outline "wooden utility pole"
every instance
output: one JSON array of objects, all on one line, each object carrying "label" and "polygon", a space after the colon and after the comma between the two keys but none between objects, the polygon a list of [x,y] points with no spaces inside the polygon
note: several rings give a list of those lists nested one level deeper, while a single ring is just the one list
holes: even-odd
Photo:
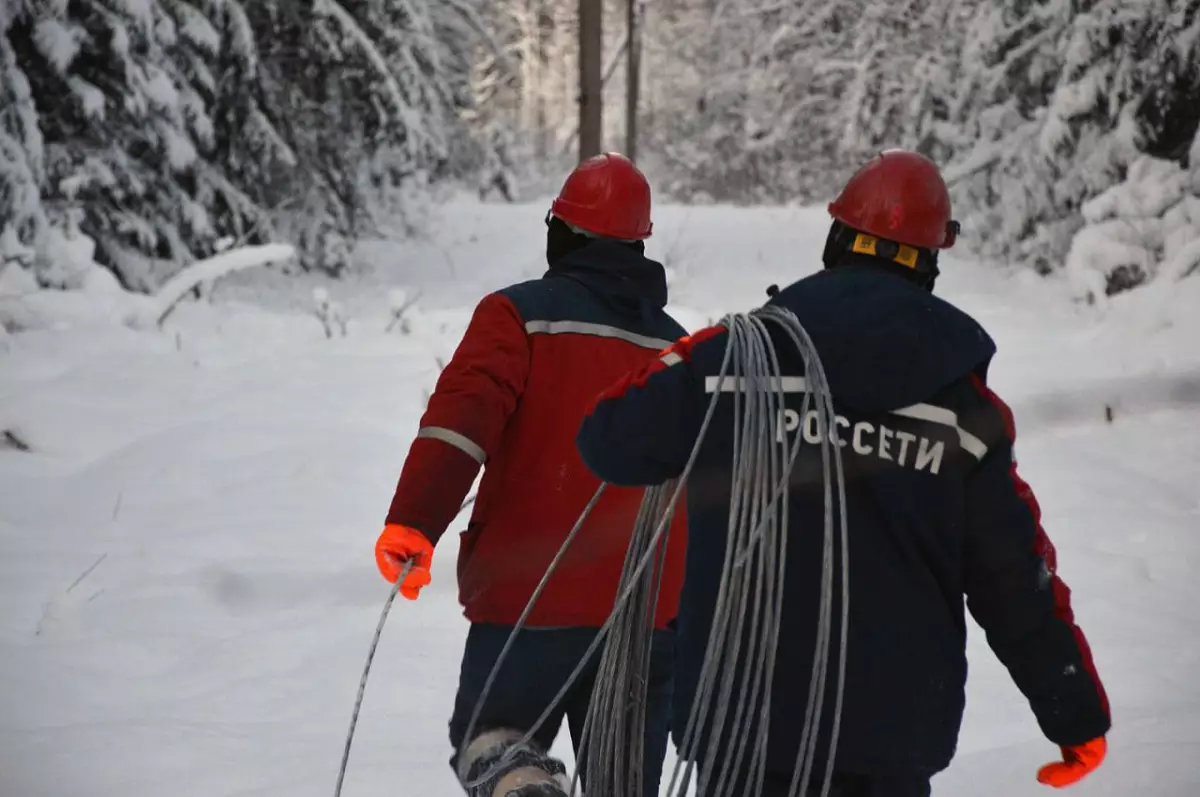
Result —
[{"label": "wooden utility pole", "polygon": [[627,93],[626,98],[626,136],[625,155],[636,162],[637,150],[639,93],[640,87],[640,27],[641,21],[639,17],[640,0],[627,0],[627,34],[628,38],[626,70]]},{"label": "wooden utility pole", "polygon": [[537,65],[536,71],[535,118],[535,156],[543,163],[548,153],[548,139],[546,105],[546,94],[549,87],[547,79],[547,46],[553,26],[553,19],[546,5],[546,0],[534,0],[536,12],[536,41],[534,58]]},{"label": "wooden utility pole", "polygon": [[579,161],[601,153],[602,117],[602,41],[603,0],[579,0],[579,63],[580,67],[579,144]]}]

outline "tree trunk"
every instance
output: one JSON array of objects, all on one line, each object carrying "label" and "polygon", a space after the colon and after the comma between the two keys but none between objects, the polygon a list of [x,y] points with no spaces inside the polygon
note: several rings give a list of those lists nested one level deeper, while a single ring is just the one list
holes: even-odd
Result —
[{"label": "tree trunk", "polygon": [[628,38],[626,76],[627,87],[626,104],[626,136],[625,155],[636,162],[637,152],[638,118],[640,79],[640,27],[639,8],[640,0],[627,0],[627,24]]},{"label": "tree trunk", "polygon": [[602,0],[579,0],[580,125],[579,146],[579,157],[581,161],[601,152],[602,118],[602,33],[603,5]]},{"label": "tree trunk", "polygon": [[536,8],[536,46],[535,50],[536,72],[535,99],[535,154],[539,162],[544,161],[548,153],[548,123],[546,109],[546,96],[551,87],[547,77],[547,49],[553,26],[553,18],[544,0],[535,0]]}]

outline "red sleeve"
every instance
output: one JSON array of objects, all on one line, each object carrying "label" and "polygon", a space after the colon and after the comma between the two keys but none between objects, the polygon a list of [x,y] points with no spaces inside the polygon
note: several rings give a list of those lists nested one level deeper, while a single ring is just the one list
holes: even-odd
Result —
[{"label": "red sleeve", "polygon": [[709,327],[678,340],[639,370],[632,371],[598,395],[588,410],[576,437],[577,448],[585,464],[600,479],[615,485],[629,487],[657,485],[681,475],[695,446],[708,402],[703,398],[702,381],[693,367],[693,352],[696,347],[726,332],[726,327]]},{"label": "red sleeve", "polygon": [[530,350],[524,323],[512,301],[500,294],[491,294],[479,304],[457,350],[441,374],[420,423],[420,429],[406,459],[386,520],[418,529],[435,543],[457,515],[478,471],[499,444],[508,421],[524,390],[530,367]]},{"label": "red sleeve", "polygon": [[968,520],[964,554],[968,606],[988,635],[989,642],[1032,704],[1047,737],[1059,744],[1079,744],[1106,733],[1111,723],[1109,703],[1086,637],[1074,618],[1070,590],[1058,573],[1057,553],[1042,523],[1041,508],[1032,490],[1018,472],[1013,450],[1017,434],[1011,409],[979,377],[971,377],[975,390],[991,411],[981,432],[989,451],[967,484]]}]

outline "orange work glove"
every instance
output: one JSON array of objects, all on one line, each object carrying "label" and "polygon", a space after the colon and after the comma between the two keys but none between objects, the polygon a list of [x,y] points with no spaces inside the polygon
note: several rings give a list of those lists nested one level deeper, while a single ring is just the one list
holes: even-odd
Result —
[{"label": "orange work glove", "polygon": [[1106,755],[1106,741],[1104,737],[1099,737],[1081,745],[1062,747],[1063,760],[1045,765],[1038,771],[1038,779],[1040,783],[1057,788],[1073,785],[1088,775],[1100,766]]},{"label": "orange work glove", "polygon": [[431,582],[430,569],[434,548],[432,543],[418,530],[397,524],[387,524],[378,539],[375,550],[378,569],[387,581],[395,583],[402,573],[406,563],[410,560],[414,563],[401,584],[400,593],[407,599],[416,601],[420,589]]}]

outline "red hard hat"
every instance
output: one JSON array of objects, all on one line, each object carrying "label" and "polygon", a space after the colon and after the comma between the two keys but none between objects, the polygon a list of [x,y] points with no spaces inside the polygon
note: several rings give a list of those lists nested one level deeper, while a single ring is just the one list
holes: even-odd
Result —
[{"label": "red hard hat", "polygon": [[936,165],[929,159],[917,153],[903,150],[890,150],[881,153],[855,173],[837,198],[828,207],[829,213],[837,220],[854,229],[876,237],[919,248],[942,249],[954,246],[959,224],[952,220],[949,193]]},{"label": "red hard hat", "polygon": [[606,153],[589,158],[578,165],[567,178],[551,209],[553,215],[570,225],[598,236],[626,241],[643,240],[651,235],[652,225],[650,217],[651,198],[649,185],[643,174],[628,158],[616,153]]}]

